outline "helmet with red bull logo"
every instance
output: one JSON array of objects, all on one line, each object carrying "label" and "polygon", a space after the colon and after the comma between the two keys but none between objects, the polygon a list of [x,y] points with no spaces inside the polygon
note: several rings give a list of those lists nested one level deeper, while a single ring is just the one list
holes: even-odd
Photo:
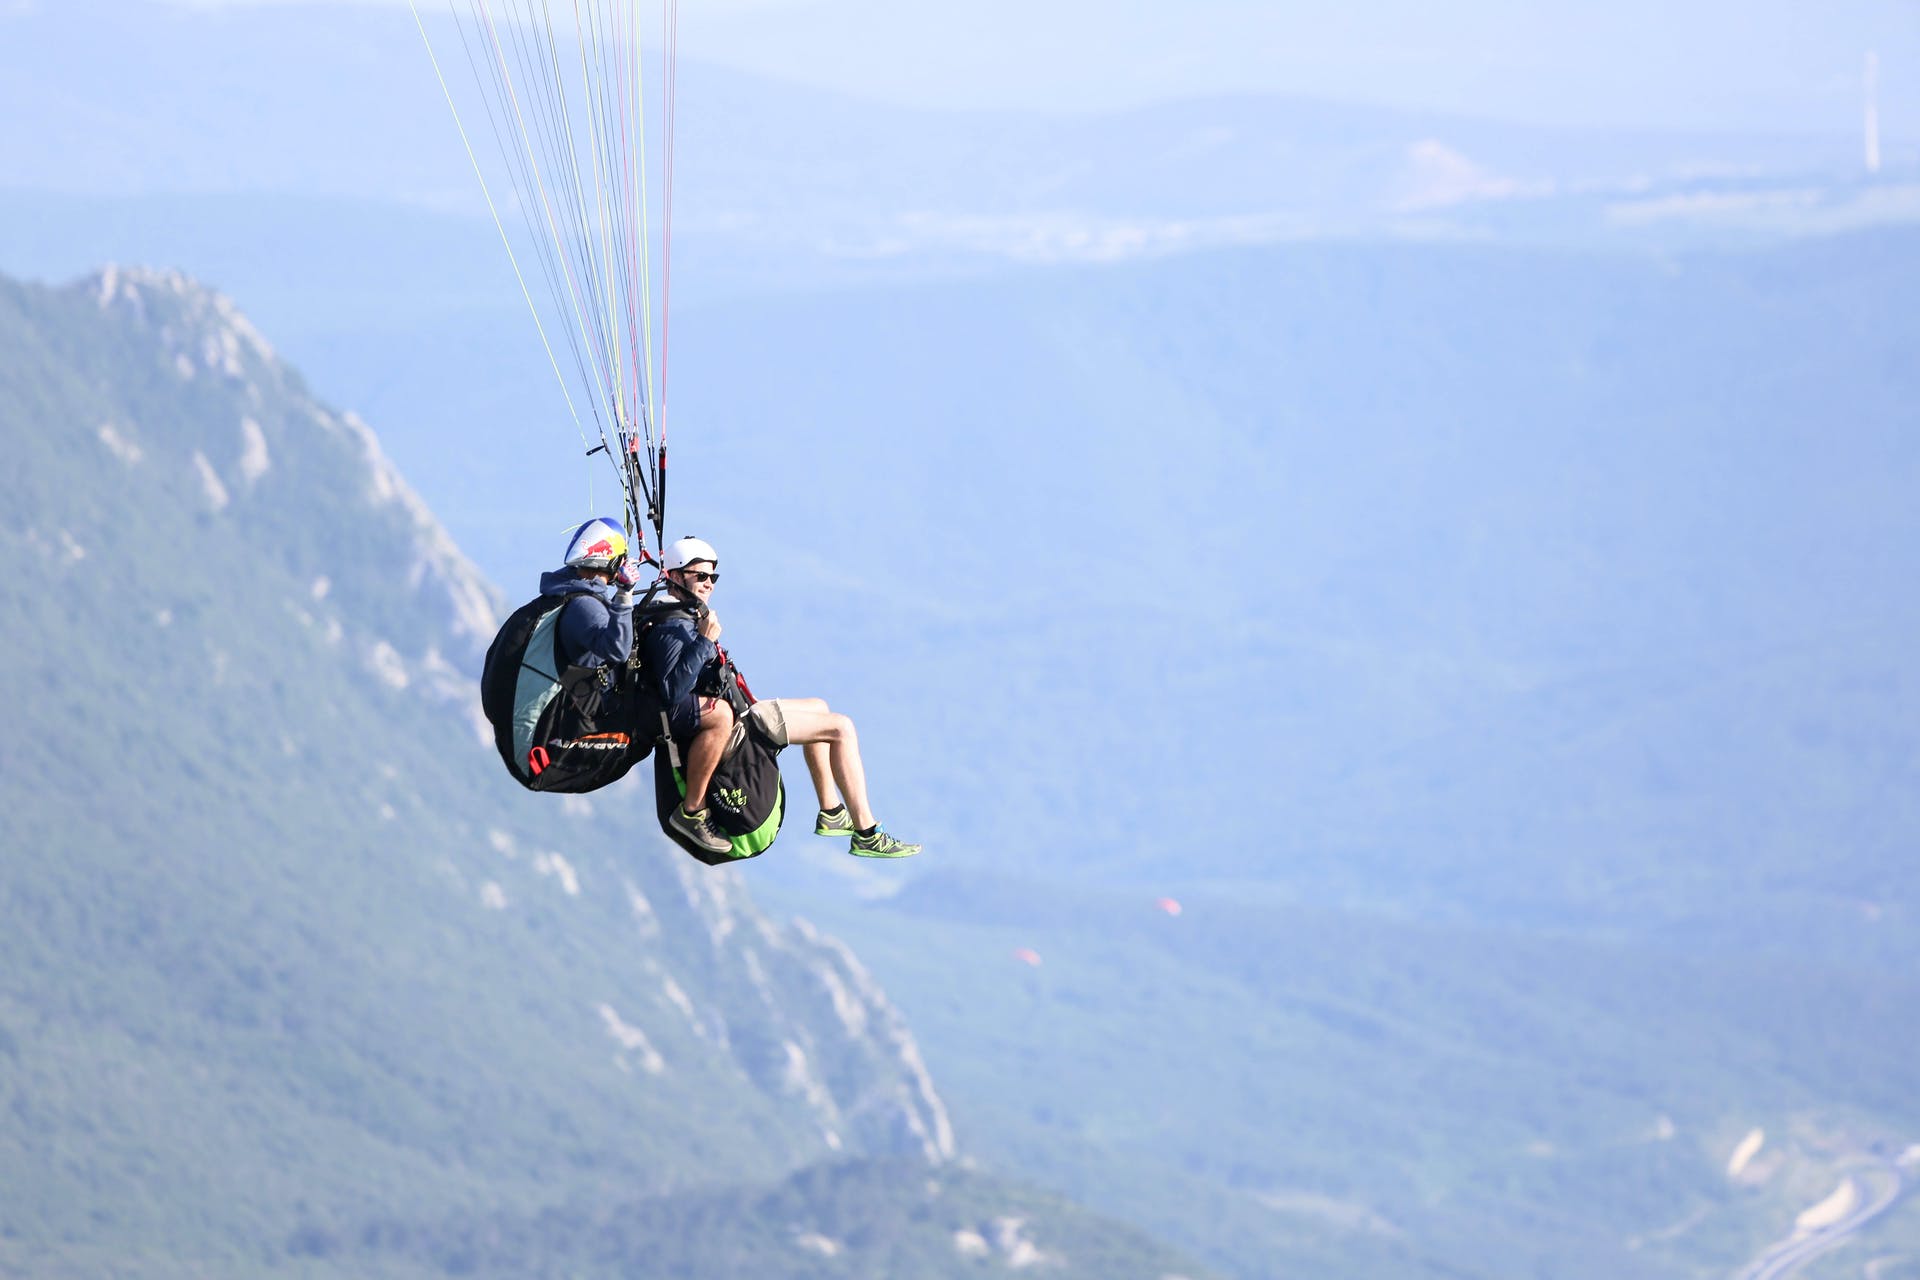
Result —
[{"label": "helmet with red bull logo", "polygon": [[579,570],[609,572],[625,559],[629,551],[627,535],[619,522],[608,518],[596,517],[581,524],[570,534],[565,560],[566,566]]}]

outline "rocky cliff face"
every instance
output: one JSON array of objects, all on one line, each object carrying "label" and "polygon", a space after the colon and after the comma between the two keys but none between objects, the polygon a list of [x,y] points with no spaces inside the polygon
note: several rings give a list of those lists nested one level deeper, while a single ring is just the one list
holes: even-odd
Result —
[{"label": "rocky cliff face", "polygon": [[[826,1145],[833,1151],[913,1153],[938,1164],[956,1154],[951,1124],[912,1035],[880,985],[849,947],[800,918],[779,924],[753,906],[738,877],[717,876],[691,860],[673,862],[684,902],[701,925],[706,951],[704,962],[725,969],[731,997],[704,1011],[694,1009],[663,964],[662,987],[707,1043],[727,1056],[737,1071],[758,1089],[807,1107]],[[686,961],[697,945],[676,947],[675,955]]]},{"label": "rocky cliff face", "polygon": [[[569,801],[519,792],[481,734],[473,676],[503,604],[387,459],[368,425],[317,400],[229,301],[175,274],[112,269],[67,290],[0,284],[0,433],[14,462],[0,476],[0,632],[6,651],[0,693],[22,718],[0,752],[0,799],[11,855],[0,869],[0,1025],[27,1124],[0,1123],[0,1222],[29,1260],[77,1231],[172,1241],[183,1257],[249,1233],[380,1214],[655,1192],[773,1177],[822,1159],[903,1154],[936,1164],[954,1156],[953,1129],[908,1028],[854,954],[803,921],[770,919],[750,899],[751,867],[707,869],[674,850],[655,831],[642,781]],[[105,1125],[123,1135],[115,1144],[76,1141]]]},{"label": "rocky cliff face", "polygon": [[[314,397],[231,300],[175,272],[109,267],[79,286],[126,341],[152,343],[151,355],[174,373],[194,399],[230,400],[226,422],[202,420],[205,434],[196,433],[188,459],[200,480],[205,508],[216,514],[229,508],[236,492],[251,492],[283,460],[278,488],[328,502],[336,518],[310,529],[319,544],[338,538],[344,521],[366,522],[379,529],[389,544],[380,549],[397,558],[379,567],[382,578],[396,581],[422,605],[423,615],[407,621],[431,624],[412,640],[409,666],[437,667],[443,652],[458,662],[476,664],[492,637],[503,599],[463,555],[439,521],[386,457],[373,430],[352,412],[338,413]],[[326,454],[327,470],[318,476],[286,475],[317,451]]]}]

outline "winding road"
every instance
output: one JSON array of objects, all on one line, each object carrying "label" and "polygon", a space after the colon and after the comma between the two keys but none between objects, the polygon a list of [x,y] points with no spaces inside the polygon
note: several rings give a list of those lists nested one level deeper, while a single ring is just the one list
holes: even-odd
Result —
[{"label": "winding road", "polygon": [[1801,1231],[1772,1246],[1737,1274],[1737,1280],[1782,1280],[1797,1273],[1807,1263],[1843,1243],[1867,1224],[1885,1212],[1912,1188],[1908,1161],[1885,1159],[1856,1172],[1854,1176],[1866,1187],[1870,1199],[1843,1220],[1817,1229]]}]

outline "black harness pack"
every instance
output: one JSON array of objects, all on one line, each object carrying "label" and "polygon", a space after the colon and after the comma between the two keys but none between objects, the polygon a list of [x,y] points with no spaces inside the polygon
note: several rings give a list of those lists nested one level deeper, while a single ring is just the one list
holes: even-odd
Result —
[{"label": "black harness pack", "polygon": [[658,705],[637,673],[611,666],[584,667],[565,662],[557,631],[561,613],[580,593],[538,596],[508,616],[487,653],[482,678],[483,711],[494,730],[496,746],[510,773],[529,790],[568,793],[592,791],[617,780],[647,756],[653,745]]}]

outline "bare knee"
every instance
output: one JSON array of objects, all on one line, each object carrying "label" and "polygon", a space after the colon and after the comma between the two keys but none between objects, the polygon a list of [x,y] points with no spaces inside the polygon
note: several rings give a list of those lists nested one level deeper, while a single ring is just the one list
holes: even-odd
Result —
[{"label": "bare knee", "polygon": [[731,704],[723,699],[713,699],[711,705],[702,707],[699,729],[700,734],[731,731],[734,721],[734,713]]},{"label": "bare knee", "polygon": [[853,721],[845,715],[803,706],[787,706],[785,717],[789,742],[800,744],[818,743],[831,745],[851,741],[854,736]]}]

